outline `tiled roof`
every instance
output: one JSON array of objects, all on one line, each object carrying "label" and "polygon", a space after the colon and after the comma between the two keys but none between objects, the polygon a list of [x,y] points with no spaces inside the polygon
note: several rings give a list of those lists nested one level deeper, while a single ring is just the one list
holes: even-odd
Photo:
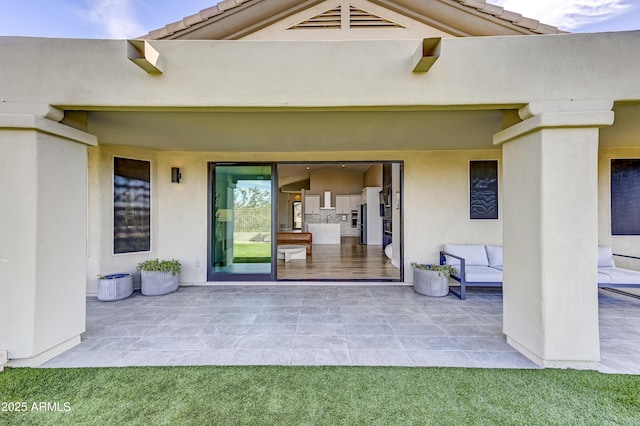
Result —
[{"label": "tiled roof", "polygon": [[[464,6],[476,9],[476,10],[506,21],[514,25],[521,27],[534,33],[543,34],[552,34],[565,33],[554,26],[544,24],[537,20],[525,17],[520,14],[507,10],[502,7],[490,3],[485,0],[451,0],[459,3]],[[163,39],[169,37],[193,26],[207,21],[241,5],[256,0],[224,0],[209,8],[202,10],[198,13],[184,18],[182,20],[171,23],[162,28],[152,31],[148,34],[142,37],[146,39]]]},{"label": "tiled roof", "polygon": [[531,30],[533,32],[541,34],[551,34],[564,33],[564,31],[558,29],[557,27],[541,23],[537,20],[525,17],[520,14],[504,9],[503,7],[492,4],[484,0],[455,0],[462,4],[462,5],[474,8],[480,11],[510,22],[515,25]]}]

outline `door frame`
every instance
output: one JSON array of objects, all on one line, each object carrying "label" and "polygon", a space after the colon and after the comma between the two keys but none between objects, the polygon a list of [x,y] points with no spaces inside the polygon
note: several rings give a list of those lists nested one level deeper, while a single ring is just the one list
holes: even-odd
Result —
[{"label": "door frame", "polygon": [[[277,276],[277,243],[273,236],[277,236],[277,181],[277,162],[216,162],[212,161],[207,163],[208,171],[207,217],[207,281],[211,282],[218,281],[275,281]],[[270,274],[248,273],[234,273],[214,272],[212,259],[213,251],[212,241],[214,237],[213,230],[215,221],[213,217],[214,208],[215,180],[215,170],[216,166],[270,166],[271,170],[271,263]]]},{"label": "door frame", "polygon": [[[398,247],[393,248],[399,250],[399,279],[371,279],[367,278],[345,279],[331,279],[313,278],[295,281],[322,282],[340,281],[355,282],[367,281],[376,282],[404,282],[405,273],[404,266],[404,160],[371,160],[369,161],[274,161],[270,162],[218,161],[208,161],[207,230],[207,281],[212,282],[254,281],[261,282],[275,282],[280,281],[285,282],[290,280],[277,278],[277,243],[278,221],[278,166],[290,164],[375,164],[394,163],[400,165],[399,182],[399,230]],[[212,269],[212,234],[214,222],[213,217],[215,182],[215,166],[243,166],[271,166],[271,189],[272,193],[271,212],[271,274],[250,274],[214,273]]]}]

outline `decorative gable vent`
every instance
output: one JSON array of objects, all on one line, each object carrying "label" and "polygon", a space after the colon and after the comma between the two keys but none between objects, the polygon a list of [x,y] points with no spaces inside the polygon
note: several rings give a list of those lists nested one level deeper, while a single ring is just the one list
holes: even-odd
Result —
[{"label": "decorative gable vent", "polygon": [[288,29],[341,29],[341,5],[335,8],[327,11],[294,26]]},{"label": "decorative gable vent", "polygon": [[[349,5],[349,14],[348,18],[349,22],[344,26],[345,28],[356,29],[362,28],[366,29],[387,28],[406,28],[401,25],[371,13]],[[289,30],[306,29],[341,29],[342,11],[342,5],[326,11],[307,20],[288,28]]]},{"label": "decorative gable vent", "polygon": [[383,27],[398,28],[405,28],[398,24],[373,14],[357,8],[353,6],[350,6],[350,28],[379,28]]}]

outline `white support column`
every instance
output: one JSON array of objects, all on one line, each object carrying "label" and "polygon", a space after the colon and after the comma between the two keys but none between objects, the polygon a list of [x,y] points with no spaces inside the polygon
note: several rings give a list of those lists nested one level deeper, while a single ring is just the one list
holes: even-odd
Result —
[{"label": "white support column", "polygon": [[519,112],[523,121],[494,135],[494,144],[503,144],[504,232],[504,331],[510,344],[538,364],[545,367],[566,368],[593,368],[600,358],[599,341],[597,285],[598,207],[597,172],[599,127],[613,124],[612,101],[545,103],[530,104]]},{"label": "white support column", "polygon": [[41,116],[35,109],[30,115],[23,106],[18,107],[13,114],[5,113],[10,106],[5,104],[0,112],[0,216],[0,311],[0,350],[6,350],[10,366],[36,366],[79,342],[85,328],[86,274],[87,145],[96,145],[96,137],[45,118],[52,110],[45,107]]}]

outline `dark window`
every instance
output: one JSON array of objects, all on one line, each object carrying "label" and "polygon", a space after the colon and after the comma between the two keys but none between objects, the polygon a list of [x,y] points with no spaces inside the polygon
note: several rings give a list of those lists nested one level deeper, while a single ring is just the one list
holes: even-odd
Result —
[{"label": "dark window", "polygon": [[150,251],[150,161],[144,161],[120,158],[114,157],[114,254]]},{"label": "dark window", "polygon": [[470,219],[498,219],[498,163],[495,159],[488,161],[470,161]]},{"label": "dark window", "polygon": [[611,159],[611,223],[612,235],[640,235],[640,159]]}]

